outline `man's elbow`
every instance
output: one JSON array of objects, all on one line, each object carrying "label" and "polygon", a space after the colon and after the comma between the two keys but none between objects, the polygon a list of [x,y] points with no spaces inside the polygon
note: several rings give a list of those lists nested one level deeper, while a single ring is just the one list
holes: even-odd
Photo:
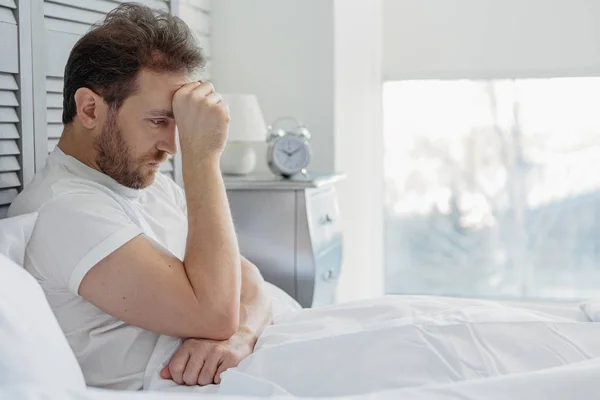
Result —
[{"label": "man's elbow", "polygon": [[210,327],[207,332],[206,326],[201,332],[197,332],[203,334],[200,337],[212,340],[216,340],[219,341],[228,339],[236,333],[238,329],[239,325],[239,315],[235,318],[227,316],[221,316],[220,318],[216,319],[210,325]]},{"label": "man's elbow", "polygon": [[235,318],[224,318],[219,325],[215,331],[213,335],[213,340],[226,340],[233,336],[237,332],[239,325],[239,316]]},{"label": "man's elbow", "polygon": [[[239,325],[239,306],[234,306],[219,308],[214,307],[204,308],[204,312],[200,314],[201,316],[198,320],[198,324],[192,328],[195,331],[188,337],[202,338],[212,340],[227,340],[237,332]],[[212,309],[209,313],[206,309]]]}]

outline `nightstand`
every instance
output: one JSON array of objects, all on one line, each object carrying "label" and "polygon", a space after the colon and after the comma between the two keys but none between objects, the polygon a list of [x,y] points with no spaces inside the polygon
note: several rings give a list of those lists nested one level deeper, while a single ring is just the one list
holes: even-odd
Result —
[{"label": "nightstand", "polygon": [[281,288],[294,298],[304,307],[314,307],[331,304],[335,301],[338,279],[342,265],[343,243],[335,184],[343,179],[343,175],[335,174],[312,175],[298,178],[285,179],[267,173],[244,176],[223,176],[238,238],[241,253],[258,267],[266,280]]}]

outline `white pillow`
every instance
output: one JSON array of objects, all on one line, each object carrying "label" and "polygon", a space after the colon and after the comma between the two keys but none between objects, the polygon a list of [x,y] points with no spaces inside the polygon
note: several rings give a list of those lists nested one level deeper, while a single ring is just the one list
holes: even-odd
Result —
[{"label": "white pillow", "polygon": [[0,386],[19,383],[38,383],[64,387],[85,388],[84,377],[76,359],[47,301],[40,285],[26,270],[0,253]]},{"label": "white pillow", "polygon": [[32,234],[39,213],[34,212],[10,218],[0,219],[0,254],[2,254],[17,264],[22,266],[26,247]]}]

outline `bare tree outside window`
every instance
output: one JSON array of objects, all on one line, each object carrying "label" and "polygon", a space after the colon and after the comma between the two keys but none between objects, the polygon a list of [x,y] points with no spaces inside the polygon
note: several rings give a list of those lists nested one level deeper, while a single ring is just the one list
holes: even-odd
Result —
[{"label": "bare tree outside window", "polygon": [[409,293],[510,298],[577,299],[600,293],[600,179],[597,166],[600,162],[600,78],[555,78],[481,81],[406,81],[385,83],[384,91],[386,248],[386,288],[388,293]]}]

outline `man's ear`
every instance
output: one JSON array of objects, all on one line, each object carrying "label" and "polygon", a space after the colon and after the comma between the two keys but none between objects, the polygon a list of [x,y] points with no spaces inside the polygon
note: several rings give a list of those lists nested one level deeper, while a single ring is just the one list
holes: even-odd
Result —
[{"label": "man's ear", "polygon": [[103,107],[103,99],[94,92],[88,88],[82,87],[75,92],[74,98],[76,106],[76,115],[86,129],[92,129],[96,127],[99,122],[100,113]]}]

